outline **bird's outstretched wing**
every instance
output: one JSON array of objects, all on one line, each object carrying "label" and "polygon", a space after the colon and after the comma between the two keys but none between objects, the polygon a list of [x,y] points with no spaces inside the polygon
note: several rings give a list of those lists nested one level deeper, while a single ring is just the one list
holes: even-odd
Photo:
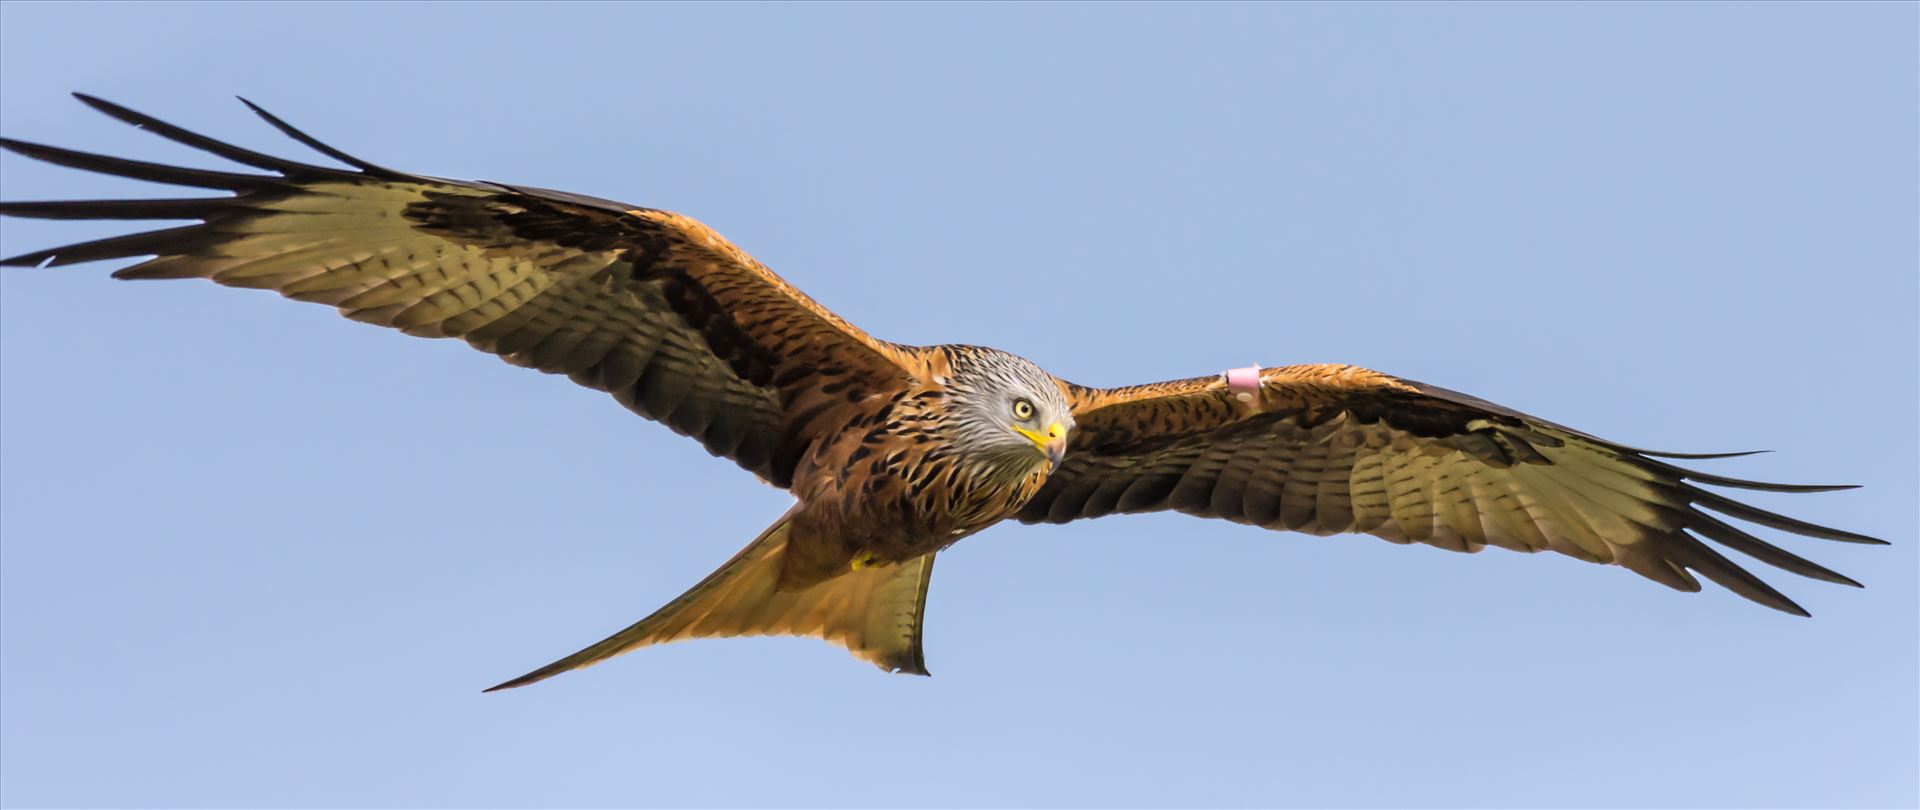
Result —
[{"label": "bird's outstretched wing", "polygon": [[1079,420],[1065,461],[1017,517],[1024,522],[1061,522],[1110,514],[1167,510],[1313,534],[1358,533],[1470,552],[1492,545],[1523,551],[1551,550],[1593,562],[1618,564],[1677,590],[1700,590],[1689,569],[1768,607],[1806,616],[1795,603],[1703,542],[1701,537],[1796,574],[1857,587],[1859,583],[1735,528],[1709,512],[1805,536],[1860,543],[1883,542],[1764,511],[1695,486],[1701,484],[1780,492],[1814,492],[1847,487],[1775,485],[1688,471],[1661,459],[1722,457],[1658,453],[1629,448],[1452,391],[1349,366],[1309,365],[1259,371],[1257,390],[1234,390],[1222,375],[1115,389],[1093,389],[1062,382]]},{"label": "bird's outstretched wing", "polygon": [[232,192],[232,197],[0,203],[0,215],[57,219],[200,220],[195,224],[104,239],[7,258],[0,264],[30,267],[151,256],[114,274],[121,279],[204,278],[229,286],[272,289],[290,298],[335,306],[348,317],[426,337],[456,337],[518,365],[564,375],[690,437],[775,485],[787,486],[815,422],[840,402],[903,384],[912,350],[874,339],[811,300],[705,225],[673,213],[543,189],[415,176],[365,162],[320,143],[255,106],[254,111],[289,136],[353,168],[348,170],[297,163],[212,140],[103,100],[75,95],[103,113],[169,139],[272,174],[235,173],[168,166],[1,139],[0,147],[51,163],[134,179]]}]

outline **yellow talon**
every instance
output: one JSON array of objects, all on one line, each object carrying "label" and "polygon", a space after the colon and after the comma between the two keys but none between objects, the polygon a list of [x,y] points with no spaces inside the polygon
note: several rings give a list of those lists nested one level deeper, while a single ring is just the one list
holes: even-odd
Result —
[{"label": "yellow talon", "polygon": [[873,566],[877,562],[877,558],[872,552],[866,552],[855,556],[851,563],[851,571],[859,571],[865,568]]}]

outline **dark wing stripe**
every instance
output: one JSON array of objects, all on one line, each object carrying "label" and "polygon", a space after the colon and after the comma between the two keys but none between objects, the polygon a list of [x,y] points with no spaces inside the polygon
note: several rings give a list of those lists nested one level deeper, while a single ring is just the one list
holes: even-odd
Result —
[{"label": "dark wing stripe", "polygon": [[63,220],[86,219],[132,220],[207,220],[217,215],[243,209],[234,198],[226,197],[203,198],[14,202],[0,202],[0,215],[28,218]]},{"label": "dark wing stripe", "polygon": [[1864,535],[1823,526],[1791,518],[1761,509],[1688,485],[1682,485],[1681,489],[1688,493],[1692,502],[1725,515],[1805,536],[1854,543],[1876,545],[1888,545],[1886,541]]},{"label": "dark wing stripe", "polygon": [[1709,539],[1780,569],[1811,578],[1863,588],[1859,582],[1791,553],[1697,510],[1689,510],[1689,528]]},{"label": "dark wing stripe", "polygon": [[102,155],[4,138],[0,138],[0,148],[52,164],[144,181],[203,188],[236,191],[266,187],[275,182],[273,178],[244,174],[180,167]]},{"label": "dark wing stripe", "polygon": [[1669,537],[1667,553],[1682,564],[1737,594],[1768,607],[1804,617],[1811,615],[1808,611],[1754,575],[1692,536],[1677,532]]},{"label": "dark wing stripe", "polygon": [[242,103],[272,126],[293,139],[329,157],[359,169],[370,175],[392,180],[416,180],[420,178],[400,172],[357,158],[317,140],[243,97],[238,97]]},{"label": "dark wing stripe", "polygon": [[1681,478],[1713,485],[1751,490],[1790,493],[1812,493],[1838,491],[1858,488],[1857,485],[1805,485],[1783,484],[1732,478],[1697,471],[1645,458],[1641,463]]},{"label": "dark wing stripe", "polygon": [[75,93],[74,97],[91,107],[109,116],[172,141],[208,152],[238,163],[288,175],[320,176],[348,179],[354,176],[342,170],[295,162],[256,152],[191,132],[122,106],[81,93]]},{"label": "dark wing stripe", "polygon": [[221,235],[207,231],[202,224],[137,233],[86,242],[0,259],[0,266],[19,266],[23,267],[60,266],[100,260],[159,255],[197,251],[223,239]]},{"label": "dark wing stripe", "polygon": [[1662,458],[1689,460],[1714,460],[1741,457],[1772,452],[1765,450],[1714,453],[1684,453],[1657,451],[1653,451],[1625,445],[1614,445],[1614,447],[1639,455]]}]

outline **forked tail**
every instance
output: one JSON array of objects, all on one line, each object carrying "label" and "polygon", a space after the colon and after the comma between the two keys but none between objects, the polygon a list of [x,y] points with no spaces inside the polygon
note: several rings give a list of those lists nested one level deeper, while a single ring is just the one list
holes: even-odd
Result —
[{"label": "forked tail", "polygon": [[790,512],[712,574],[653,614],[599,642],[530,673],[489,688],[488,692],[527,685],[573,669],[582,668],[640,647],[692,638],[773,635],[815,637],[843,646],[855,656],[889,671],[927,675],[921,644],[921,624],[934,555],[929,554],[904,563],[852,571],[804,589],[784,592],[774,588],[784,567]]}]

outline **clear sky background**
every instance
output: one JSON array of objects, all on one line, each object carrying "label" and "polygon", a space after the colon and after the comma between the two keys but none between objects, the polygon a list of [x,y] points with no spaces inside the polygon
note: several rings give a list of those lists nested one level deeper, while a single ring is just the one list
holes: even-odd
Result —
[{"label": "clear sky background", "polygon": [[[1618,569],[1498,550],[1470,556],[1355,537],[1313,538],[1168,515],[992,530],[943,554],[926,615],[930,679],[885,675],[816,640],[758,639],[671,644],[505,695],[478,691],[620,628],[682,591],[782,513],[788,498],[602,396],[446,342],[412,340],[269,295],[196,283],[116,283],[103,265],[0,273],[0,800],[9,805],[1914,805],[1916,796],[1916,223],[1915,4],[1072,6],[44,5],[0,5],[0,130],[8,136],[158,160],[220,164],[88,111],[65,94],[87,90],[227,140],[310,159],[231,100],[241,93],[349,152],[414,172],[538,184],[699,216],[852,321],[898,342],[975,342],[1013,350],[1076,382],[1109,385],[1197,375],[1249,363],[1347,361],[1458,389],[1634,445],[1682,451],[1777,450],[1701,466],[1744,478],[1867,485],[1862,491],[1748,500],[1895,542],[1884,549],[1763,533],[1868,585],[1862,592],[1756,567],[1816,616],[1782,616],[1718,589],[1681,595]],[[7,157],[0,197],[14,200],[170,193]],[[6,221],[0,245],[8,255],[123,230],[116,225]]]}]

